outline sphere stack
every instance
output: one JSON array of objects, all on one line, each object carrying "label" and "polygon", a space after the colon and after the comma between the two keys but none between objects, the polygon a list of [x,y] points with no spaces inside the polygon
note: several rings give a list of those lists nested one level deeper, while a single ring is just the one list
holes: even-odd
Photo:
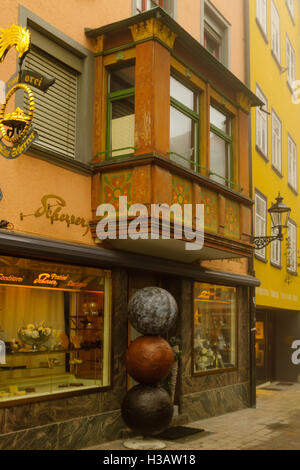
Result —
[{"label": "sphere stack", "polygon": [[159,336],[169,330],[175,323],[178,311],[176,301],[170,293],[163,289],[156,287],[147,287],[137,291],[130,300],[128,305],[129,321],[136,330],[143,335],[132,342],[126,352],[126,368],[128,372],[139,384],[127,392],[122,404],[122,417],[129,428],[144,436],[151,436],[161,433],[169,424],[172,418],[173,408],[169,394],[165,389],[159,386],[159,382],[165,378],[171,370],[174,362],[174,353],[169,343]]}]

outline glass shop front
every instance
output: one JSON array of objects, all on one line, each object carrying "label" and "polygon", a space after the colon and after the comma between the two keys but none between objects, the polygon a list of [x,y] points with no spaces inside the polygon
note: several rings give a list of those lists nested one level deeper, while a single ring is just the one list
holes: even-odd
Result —
[{"label": "glass shop front", "polygon": [[111,275],[110,271],[87,267],[68,265],[29,259],[1,256],[0,261],[0,403],[28,399],[44,396],[110,386],[111,328]]},{"label": "glass shop front", "polygon": [[216,372],[233,369],[237,367],[237,353],[236,288],[202,283],[194,283],[194,308],[193,331],[193,371],[194,375],[203,373]]}]

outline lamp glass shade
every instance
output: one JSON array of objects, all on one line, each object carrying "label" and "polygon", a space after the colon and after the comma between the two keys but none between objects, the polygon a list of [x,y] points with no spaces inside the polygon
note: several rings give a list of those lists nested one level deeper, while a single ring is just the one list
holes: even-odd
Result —
[{"label": "lamp glass shade", "polygon": [[287,227],[287,225],[289,217],[291,210],[284,202],[283,204],[283,199],[279,194],[277,198],[276,199],[276,203],[272,203],[271,208],[267,210],[269,211],[271,217],[272,227]]}]

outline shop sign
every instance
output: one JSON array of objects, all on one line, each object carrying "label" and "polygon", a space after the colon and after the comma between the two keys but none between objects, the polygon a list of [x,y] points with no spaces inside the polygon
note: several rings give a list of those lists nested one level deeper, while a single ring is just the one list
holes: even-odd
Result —
[{"label": "shop sign", "polygon": [[41,199],[41,206],[37,208],[33,214],[26,214],[20,213],[20,219],[24,221],[24,217],[33,216],[37,218],[42,217],[49,219],[50,223],[54,225],[54,222],[61,222],[67,225],[68,229],[72,225],[80,226],[85,229],[82,235],[83,237],[89,232],[90,228],[89,224],[84,217],[77,216],[73,214],[67,212],[63,212],[63,208],[66,207],[66,203],[64,199],[57,195],[45,194]]},{"label": "shop sign", "polygon": [[[0,146],[0,154],[7,159],[15,159],[24,153],[34,141],[38,139],[38,135],[32,126],[35,109],[35,102],[34,95],[29,85],[36,87],[45,92],[54,83],[55,79],[45,77],[38,72],[26,70],[22,70],[22,66],[24,59],[30,48],[31,40],[31,36],[30,31],[20,26],[12,25],[5,29],[0,28],[0,62],[3,62],[10,48],[15,47],[19,55],[19,71],[13,75],[6,85],[6,93],[3,103],[0,107],[0,140],[4,140],[6,143],[2,142]],[[22,109],[18,107],[11,113],[5,113],[10,100],[19,89],[27,94],[29,106],[29,111],[27,115]]]},{"label": "shop sign", "polygon": [[4,144],[4,143],[0,141],[0,152],[2,156],[8,159],[14,159],[20,156],[30,147],[32,143],[38,139],[38,134],[34,128],[32,127],[30,132],[29,130],[28,134],[24,137],[24,139],[17,144],[13,146],[8,146]]},{"label": "shop sign", "polygon": [[6,84],[5,92],[6,94],[18,83],[24,83],[34,87],[41,90],[41,91],[46,92],[50,86],[54,84],[56,78],[49,78],[44,76],[38,72],[34,71],[26,70],[22,70],[21,75],[17,72],[10,78]]}]

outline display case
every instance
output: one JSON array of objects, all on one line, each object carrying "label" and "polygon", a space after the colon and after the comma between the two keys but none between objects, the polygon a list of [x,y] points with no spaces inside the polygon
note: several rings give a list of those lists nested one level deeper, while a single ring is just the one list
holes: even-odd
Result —
[{"label": "display case", "polygon": [[0,404],[15,400],[34,398],[70,392],[76,393],[80,390],[89,390],[96,387],[110,386],[110,327],[111,305],[111,279],[110,272],[86,267],[62,265],[38,261],[4,257],[0,257],[0,340],[6,349],[0,360]]},{"label": "display case", "polygon": [[215,285],[199,283],[195,283],[194,288],[194,307],[193,336],[193,373],[206,373],[211,371],[226,370],[235,368],[237,364],[236,349],[236,289],[232,287],[219,286]]}]

